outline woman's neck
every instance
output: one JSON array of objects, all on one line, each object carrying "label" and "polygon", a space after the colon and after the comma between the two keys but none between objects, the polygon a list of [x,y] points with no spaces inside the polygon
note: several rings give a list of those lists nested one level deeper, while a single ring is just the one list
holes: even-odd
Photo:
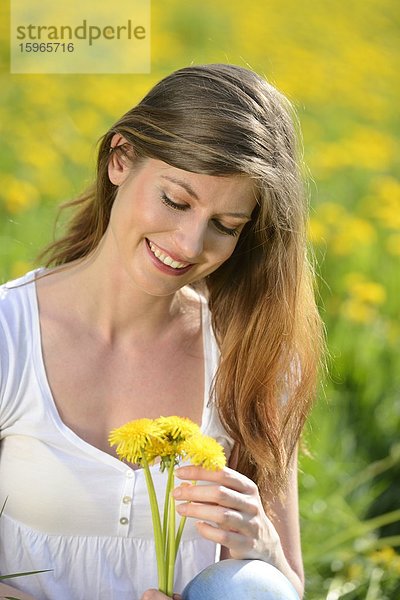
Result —
[{"label": "woman's neck", "polygon": [[42,278],[39,285],[43,292],[52,302],[53,306],[63,307],[69,311],[73,310],[76,318],[82,321],[82,325],[92,329],[105,340],[110,342],[133,336],[146,340],[161,337],[169,331],[172,324],[184,311],[184,296],[181,291],[168,296],[153,296],[138,288],[121,269],[113,269],[94,257],[90,257],[83,260],[68,264],[56,269],[47,277]]}]

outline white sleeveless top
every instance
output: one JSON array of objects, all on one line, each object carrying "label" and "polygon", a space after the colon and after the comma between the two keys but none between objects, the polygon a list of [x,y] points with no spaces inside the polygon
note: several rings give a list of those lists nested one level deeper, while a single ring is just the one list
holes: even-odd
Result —
[{"label": "white sleeveless top", "polygon": [[[51,572],[13,579],[8,582],[19,589],[30,593],[38,600],[137,600],[147,588],[157,587],[157,574],[150,508],[143,470],[133,470],[119,460],[84,441],[62,422],[53,399],[47,379],[41,349],[40,329],[34,271],[0,288],[0,505],[7,499],[4,512],[0,519],[0,575],[45,569]],[[214,404],[210,398],[210,390],[219,359],[218,349],[212,330],[206,300],[202,298],[202,324],[205,365],[205,392],[201,431],[221,442],[229,456],[233,443],[222,427]],[[200,537],[189,518],[185,528],[176,565],[175,592],[180,593],[186,584],[201,570],[218,559],[218,546]],[[162,509],[166,479],[156,465],[151,467],[160,507]]]}]

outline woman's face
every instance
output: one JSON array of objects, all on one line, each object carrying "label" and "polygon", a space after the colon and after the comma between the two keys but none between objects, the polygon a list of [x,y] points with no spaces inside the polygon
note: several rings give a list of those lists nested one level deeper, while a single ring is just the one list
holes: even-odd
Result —
[{"label": "woman's face", "polygon": [[133,282],[142,290],[154,295],[162,296],[172,294],[184,285],[201,279],[215,270],[230,257],[237,243],[241,230],[250,219],[256,203],[253,185],[248,178],[239,176],[220,177],[188,172],[154,159],[146,159],[138,168],[132,169],[117,161],[110,162],[109,173],[111,181],[119,186],[105,239],[110,241],[118,263]]}]

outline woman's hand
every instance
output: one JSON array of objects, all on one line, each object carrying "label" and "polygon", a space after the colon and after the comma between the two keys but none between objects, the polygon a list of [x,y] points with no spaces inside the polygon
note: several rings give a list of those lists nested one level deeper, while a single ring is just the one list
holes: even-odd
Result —
[{"label": "woman's hand", "polygon": [[[155,589],[150,589],[146,591],[145,591],[141,598],[141,600],[164,600],[166,599],[170,600],[170,597]],[[181,596],[178,594],[174,594],[173,596],[173,600],[181,600]]]},{"label": "woman's hand", "polygon": [[[280,557],[282,549],[279,536],[273,524],[265,514],[256,484],[248,478],[234,470],[227,467],[219,471],[209,471],[200,467],[188,466],[176,469],[176,475],[181,479],[196,481],[206,481],[207,485],[191,485],[185,484],[176,488],[173,493],[176,499],[185,502],[177,506],[177,511],[180,515],[198,519],[196,526],[203,537],[227,547],[233,559],[261,559],[275,564],[280,562]],[[216,525],[204,522],[209,521]]]}]

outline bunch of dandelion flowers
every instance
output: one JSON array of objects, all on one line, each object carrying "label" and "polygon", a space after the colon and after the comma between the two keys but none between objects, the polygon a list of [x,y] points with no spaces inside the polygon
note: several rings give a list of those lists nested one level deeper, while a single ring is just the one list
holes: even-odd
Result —
[{"label": "bunch of dandelion flowers", "polygon": [[[188,418],[172,416],[153,420],[147,419],[139,419],[128,423],[110,433],[109,441],[112,446],[116,446],[116,452],[120,459],[141,465],[144,471],[149,497],[153,524],[158,574],[159,591],[171,596],[173,592],[175,562],[186,519],[182,516],[177,533],[176,528],[175,500],[172,494],[174,486],[174,469],[181,460],[189,460],[194,465],[201,466],[209,470],[220,470],[227,464],[222,446],[212,438],[202,434],[200,428]],[[168,476],[165,493],[163,520],[162,524],[152,476],[149,466],[159,457],[161,471],[167,470]]]},{"label": "bunch of dandelion flowers", "polygon": [[165,593],[166,587],[166,580],[165,563],[162,558],[164,554],[162,529],[159,509],[153,480],[149,466],[149,456],[152,463],[156,457],[151,450],[161,442],[161,433],[158,429],[154,420],[144,419],[135,420],[127,423],[121,427],[111,431],[109,437],[109,442],[111,446],[116,446],[116,452],[120,460],[137,464],[143,467],[148,492],[152,518],[157,562],[158,577],[159,589]]}]

